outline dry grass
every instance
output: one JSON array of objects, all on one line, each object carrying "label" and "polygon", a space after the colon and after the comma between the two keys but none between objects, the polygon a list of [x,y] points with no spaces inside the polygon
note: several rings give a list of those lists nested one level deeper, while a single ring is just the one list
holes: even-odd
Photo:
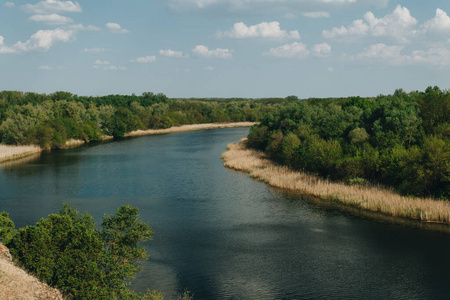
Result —
[{"label": "dry grass", "polygon": [[286,167],[277,165],[266,158],[263,153],[245,148],[245,138],[238,144],[229,144],[227,150],[222,156],[225,166],[237,170],[247,172],[254,178],[265,182],[272,186],[300,193],[307,194],[370,211],[378,212],[395,217],[402,217],[419,220],[427,222],[450,224],[450,202],[446,201],[439,201],[428,198],[413,198],[401,196],[392,191],[378,187],[350,186],[321,179],[317,177],[302,173],[293,171]]},{"label": "dry grass", "polygon": [[58,290],[51,288],[47,285],[41,282],[36,278],[30,275],[25,271],[17,267],[10,261],[0,254],[0,299],[5,300],[42,300],[62,300],[63,298],[61,294]]},{"label": "dry grass", "polygon": [[18,146],[0,145],[0,162],[1,162],[18,159],[32,154],[39,153],[40,153],[42,149],[38,146],[34,145],[24,146]]},{"label": "dry grass", "polygon": [[242,127],[249,127],[254,125],[254,122],[236,122],[234,123],[215,123],[197,124],[177,126],[172,127],[165,129],[159,129],[139,130],[130,132],[124,135],[127,137],[130,136],[140,136],[145,135],[162,134],[180,132],[200,130],[209,129],[223,128]]}]

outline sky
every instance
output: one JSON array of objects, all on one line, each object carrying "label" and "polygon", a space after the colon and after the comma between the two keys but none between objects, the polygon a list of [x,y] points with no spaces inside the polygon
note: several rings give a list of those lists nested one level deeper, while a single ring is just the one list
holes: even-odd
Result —
[{"label": "sky", "polygon": [[247,97],[252,98],[297,96],[301,98],[318,97],[374,96],[393,93],[399,87],[408,92],[436,85],[443,89],[450,89],[450,0],[181,0],[89,0],[72,1],[50,0],[0,0],[0,90],[13,90],[43,93],[66,91],[85,96],[97,96],[113,94],[139,94],[146,92],[163,93],[172,98],[209,97]]}]

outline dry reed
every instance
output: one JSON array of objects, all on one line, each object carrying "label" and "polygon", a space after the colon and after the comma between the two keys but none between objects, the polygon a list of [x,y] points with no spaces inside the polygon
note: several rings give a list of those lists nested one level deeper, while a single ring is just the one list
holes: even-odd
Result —
[{"label": "dry reed", "polygon": [[2,162],[22,158],[32,154],[39,153],[40,153],[42,149],[38,146],[34,145],[22,146],[18,146],[0,145],[0,162]]},{"label": "dry reed", "polygon": [[351,186],[340,183],[336,183],[303,173],[294,171],[284,166],[277,165],[271,161],[261,152],[250,150],[245,147],[245,138],[240,143],[227,145],[228,151],[223,154],[224,165],[229,168],[249,173],[254,178],[267,183],[272,186],[291,191],[303,193],[370,211],[378,212],[395,217],[403,217],[428,222],[450,224],[450,202],[446,201],[440,201],[429,198],[418,198],[406,197],[399,195],[392,191],[378,187],[372,187],[353,185]]},{"label": "dry reed", "polygon": [[150,135],[157,134],[162,134],[180,132],[200,130],[209,129],[223,128],[242,127],[248,127],[252,126],[257,123],[251,122],[237,122],[233,123],[214,123],[196,124],[177,126],[172,127],[164,129],[157,129],[139,130],[130,132],[125,134],[125,137],[134,136]]}]

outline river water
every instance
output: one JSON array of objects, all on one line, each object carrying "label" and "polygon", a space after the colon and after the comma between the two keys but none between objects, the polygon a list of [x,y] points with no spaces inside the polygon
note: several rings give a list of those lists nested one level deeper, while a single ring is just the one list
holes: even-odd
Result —
[{"label": "river water", "polygon": [[132,284],[133,289],[144,292],[148,289],[160,289],[170,297],[187,289],[193,292],[196,299],[450,299],[450,235],[431,232],[400,225],[391,225],[350,214],[339,209],[325,208],[316,202],[293,195],[289,195],[252,179],[247,175],[224,168],[220,157],[228,143],[235,142],[248,134],[248,128],[231,128],[148,136],[47,153],[26,163],[0,166],[0,211],[7,211],[18,227],[34,224],[41,218],[59,210],[63,203],[68,203],[80,211],[91,213],[99,224],[104,213],[112,214],[121,204],[131,204],[140,208],[141,218],[150,224],[154,231],[154,240],[144,244],[151,256]]}]

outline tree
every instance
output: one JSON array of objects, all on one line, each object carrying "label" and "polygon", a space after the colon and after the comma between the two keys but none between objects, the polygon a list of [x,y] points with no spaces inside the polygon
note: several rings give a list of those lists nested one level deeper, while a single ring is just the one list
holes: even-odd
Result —
[{"label": "tree", "polygon": [[[64,205],[58,214],[51,214],[45,219],[41,219],[36,225],[22,228],[7,241],[7,246],[20,265],[50,285],[59,288],[63,293],[76,299],[138,299],[140,295],[128,289],[129,281],[141,268],[136,264],[137,260],[148,257],[145,249],[136,245],[152,238],[152,230],[147,224],[138,219],[138,209],[129,205],[123,206],[117,210],[117,215],[105,216],[100,229],[96,228],[92,216],[80,213],[68,205]],[[7,214],[1,213],[0,222],[5,218],[6,222],[0,223],[1,232],[10,232],[2,229],[11,227]]]}]

